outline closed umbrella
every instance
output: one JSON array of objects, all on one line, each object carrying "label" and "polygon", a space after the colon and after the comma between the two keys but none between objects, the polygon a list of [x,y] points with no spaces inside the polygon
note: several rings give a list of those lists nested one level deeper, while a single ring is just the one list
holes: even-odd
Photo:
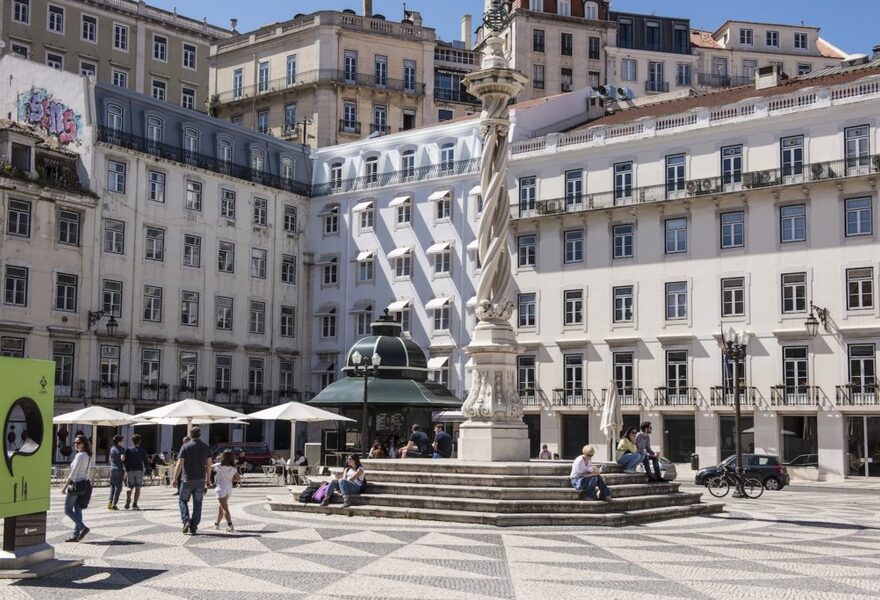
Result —
[{"label": "closed umbrella", "polygon": [[194,399],[185,399],[178,402],[139,414],[132,417],[135,422],[147,421],[156,422],[157,419],[176,418],[184,420],[189,429],[194,422],[205,423],[216,422],[225,419],[244,419],[248,417],[241,413]]},{"label": "closed umbrella", "polygon": [[617,385],[612,381],[606,391],[606,396],[601,416],[600,427],[606,437],[609,441],[609,460],[613,453],[613,445],[618,433],[623,428],[623,420],[620,400]]},{"label": "closed umbrella", "polygon": [[295,428],[297,422],[344,421],[352,422],[354,420],[335,413],[294,401],[283,404],[259,411],[247,415],[246,419],[271,420],[288,420],[291,424],[291,457],[295,449]]}]

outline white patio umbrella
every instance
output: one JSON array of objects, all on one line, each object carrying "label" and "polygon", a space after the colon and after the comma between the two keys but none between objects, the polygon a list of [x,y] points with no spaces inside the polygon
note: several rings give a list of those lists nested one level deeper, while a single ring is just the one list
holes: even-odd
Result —
[{"label": "white patio umbrella", "polygon": [[92,429],[91,440],[96,441],[97,426],[107,426],[114,427],[133,424],[134,420],[132,415],[101,406],[93,405],[75,411],[57,416],[53,418],[53,424],[62,424],[69,425],[74,424],[91,425]]},{"label": "white patio umbrella", "polygon": [[147,421],[154,422],[158,419],[175,418],[183,419],[189,429],[196,421],[200,423],[211,423],[226,419],[234,419],[238,420],[248,418],[245,414],[194,399],[185,399],[178,402],[142,413],[133,416],[133,422]]},{"label": "white patio umbrella", "polygon": [[618,392],[617,385],[612,381],[606,391],[605,400],[601,416],[600,427],[609,441],[609,460],[613,453],[614,443],[619,432],[623,426],[623,420],[620,399]]},{"label": "white patio umbrella", "polygon": [[156,419],[139,421],[131,424],[134,427],[157,425],[167,425],[171,426],[186,425],[190,424],[194,425],[209,424],[234,424],[247,426],[249,423],[243,420],[230,418],[226,419],[205,420],[200,418],[195,418],[191,419],[176,417],[157,418]]},{"label": "white patio umbrella", "polygon": [[301,403],[295,402],[289,402],[284,404],[266,409],[247,415],[246,419],[271,420],[288,420],[291,424],[291,457],[295,448],[295,428],[297,422],[344,421],[350,422],[354,420],[335,413]]}]

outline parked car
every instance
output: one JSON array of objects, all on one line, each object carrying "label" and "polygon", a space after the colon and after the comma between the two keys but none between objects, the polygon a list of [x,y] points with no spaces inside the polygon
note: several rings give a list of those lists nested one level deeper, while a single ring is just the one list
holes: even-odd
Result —
[{"label": "parked car", "polygon": [[[667,481],[674,481],[677,477],[677,471],[674,463],[665,457],[661,456],[659,459],[661,474],[662,478]],[[644,464],[639,464],[636,468],[636,472],[645,473]]]},{"label": "parked car", "polygon": [[796,457],[792,460],[786,464],[786,466],[797,467],[818,467],[818,454],[803,454]]},{"label": "parked car", "polygon": [[[778,456],[759,454],[742,454],[745,465],[745,476],[759,479],[767,490],[779,490],[791,483],[789,473]],[[695,485],[706,485],[711,478],[722,473],[724,467],[736,468],[735,455],[727,458],[718,465],[701,469],[695,474]]]},{"label": "parked car", "polygon": [[242,464],[247,472],[251,472],[265,465],[271,465],[271,453],[266,443],[262,442],[229,442],[217,444],[212,450],[213,455],[216,456],[226,450],[230,450],[234,453],[237,463]]}]

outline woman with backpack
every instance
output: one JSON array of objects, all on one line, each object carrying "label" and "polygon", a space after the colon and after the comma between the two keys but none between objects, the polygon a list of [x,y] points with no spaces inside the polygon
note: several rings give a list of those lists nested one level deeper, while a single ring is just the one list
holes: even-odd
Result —
[{"label": "woman with backpack", "polygon": [[366,484],[365,470],[361,463],[360,458],[358,454],[352,454],[347,457],[346,466],[343,472],[338,475],[336,479],[331,480],[327,489],[325,498],[321,502],[320,506],[328,506],[335,491],[339,490],[343,497],[343,503],[342,508],[350,508],[350,496],[360,494],[364,491]]},{"label": "woman with backpack", "polygon": [[65,542],[80,542],[90,530],[83,522],[83,508],[88,505],[91,494],[91,485],[89,479],[90,457],[90,446],[85,436],[76,436],[74,443],[76,454],[71,463],[70,472],[61,490],[62,494],[66,494],[65,503],[65,514],[73,521],[75,526],[72,535]]}]

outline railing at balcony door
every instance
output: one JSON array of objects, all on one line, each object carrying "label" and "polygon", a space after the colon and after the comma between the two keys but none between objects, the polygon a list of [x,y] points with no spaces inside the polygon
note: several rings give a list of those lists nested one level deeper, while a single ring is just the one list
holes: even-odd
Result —
[{"label": "railing at balcony door", "polygon": [[821,391],[818,386],[804,385],[776,385],[771,388],[771,403],[775,406],[814,406],[818,405]]},{"label": "railing at balcony door", "polygon": [[[724,386],[713,386],[710,391],[710,401],[713,406],[718,406],[733,407],[735,403],[735,395],[734,391]],[[743,386],[739,388],[740,404],[744,406],[754,406],[757,394],[756,388],[748,386]]]},{"label": "railing at balcony door", "polygon": [[880,406],[880,387],[876,384],[856,384],[850,383],[836,386],[836,396],[835,398],[837,406]]}]

